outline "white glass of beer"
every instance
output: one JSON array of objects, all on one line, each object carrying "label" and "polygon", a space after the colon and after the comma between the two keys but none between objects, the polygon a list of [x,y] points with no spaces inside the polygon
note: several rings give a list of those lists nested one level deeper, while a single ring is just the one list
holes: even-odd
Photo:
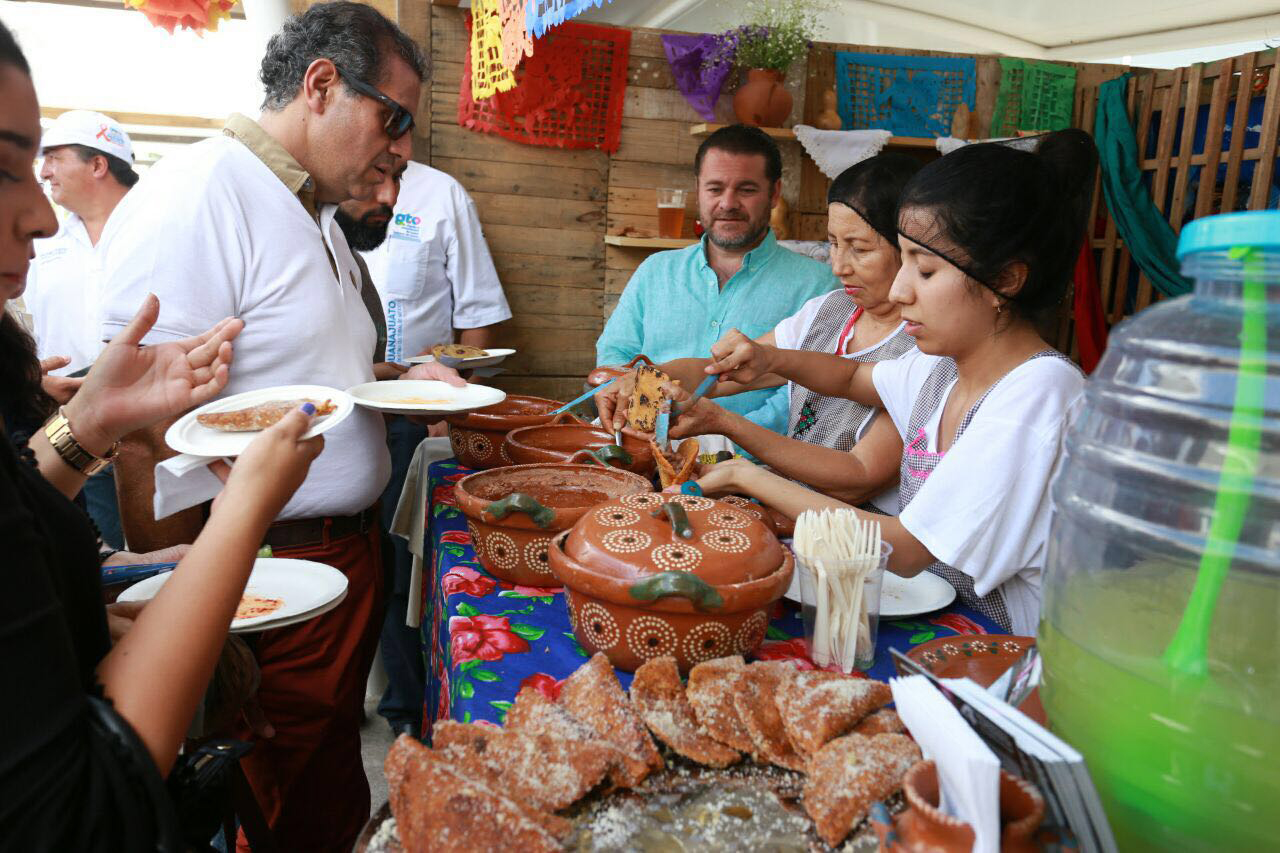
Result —
[{"label": "white glass of beer", "polygon": [[677,238],[681,236],[684,223],[686,189],[660,188],[656,190],[658,214],[658,232],[661,237],[668,237]]}]

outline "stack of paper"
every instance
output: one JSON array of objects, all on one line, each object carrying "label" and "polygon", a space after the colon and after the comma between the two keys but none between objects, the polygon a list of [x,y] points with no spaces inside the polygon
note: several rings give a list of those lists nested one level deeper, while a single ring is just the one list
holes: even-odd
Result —
[{"label": "stack of paper", "polygon": [[999,802],[999,760],[961,716],[955,707],[922,676],[915,675],[890,680],[897,711],[926,758],[935,762],[941,795],[940,811],[969,824],[975,832],[974,853],[997,853],[1000,845]]}]

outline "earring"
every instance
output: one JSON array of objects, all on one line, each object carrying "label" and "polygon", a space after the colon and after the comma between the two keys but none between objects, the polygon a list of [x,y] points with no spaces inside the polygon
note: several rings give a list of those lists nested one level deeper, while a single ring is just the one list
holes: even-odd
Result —
[{"label": "earring", "polygon": [[997,314],[1001,314],[1003,309],[1003,303],[997,303],[996,310],[997,310]]}]

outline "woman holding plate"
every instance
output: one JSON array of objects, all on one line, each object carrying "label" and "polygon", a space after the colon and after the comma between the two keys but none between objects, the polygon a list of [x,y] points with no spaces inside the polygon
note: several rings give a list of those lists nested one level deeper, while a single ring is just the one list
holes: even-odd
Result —
[{"label": "woman holding plate", "polygon": [[[163,783],[208,683],[267,526],[303,479],[323,440],[300,440],[311,422],[310,413],[296,410],[260,436],[234,466],[204,530],[156,597],[113,647],[102,598],[98,543],[89,519],[69,499],[104,462],[121,436],[211,399],[224,387],[240,321],[227,319],[197,338],[143,348],[137,344],[158,317],[159,303],[151,296],[129,325],[104,351],[73,398],[57,412],[43,390],[33,342],[7,310],[0,310],[0,407],[44,424],[17,453],[7,432],[0,444],[0,540],[5,546],[5,594],[0,602],[0,682],[7,686],[0,750],[0,845],[19,850],[120,850],[179,849],[176,820]],[[0,298],[7,302],[22,293],[34,238],[53,234],[58,224],[32,170],[41,132],[38,106],[27,63],[9,31],[0,23]]]},{"label": "woman holding plate", "polygon": [[[1034,321],[1060,304],[1078,247],[1097,158],[1092,139],[1080,130],[1047,134],[1034,154],[997,144],[969,145],[925,167],[906,185],[897,223],[904,262],[890,292],[920,349],[898,360],[868,364],[800,350],[781,350],[732,333],[713,348],[717,361],[706,370],[747,384],[764,375],[780,375],[820,393],[885,407],[901,438],[899,517],[881,521],[883,538],[893,546],[889,569],[908,578],[926,569],[949,580],[964,601],[1015,634],[1035,633],[1050,512],[1049,483],[1060,458],[1062,431],[1082,400],[1083,377],[1078,368],[1039,337]],[[732,462],[713,467],[698,482],[705,491],[746,493],[790,515],[839,503],[752,465]]]},{"label": "woman holding plate", "polygon": [[[830,495],[856,503],[876,496],[872,503],[886,512],[896,512],[896,457],[900,442],[890,423],[876,423],[877,408],[843,398],[822,396],[774,374],[746,383],[719,381],[704,397],[671,424],[670,438],[721,434],[776,471]],[[844,287],[813,299],[758,340],[759,344],[829,353],[861,363],[895,359],[916,348],[888,292],[902,262],[896,235],[898,197],[921,163],[903,154],[882,153],[849,167],[834,180],[828,192],[828,235],[831,269]],[[790,407],[785,436],[759,425],[754,418],[730,412],[708,399],[787,383],[789,394],[773,396],[773,405]],[[596,396],[602,423],[624,420],[617,401],[629,399],[634,382],[629,376]],[[709,359],[689,357],[658,366],[691,390],[704,378]],[[864,448],[857,458],[848,454],[857,442]],[[688,395],[676,390],[676,401]]]}]

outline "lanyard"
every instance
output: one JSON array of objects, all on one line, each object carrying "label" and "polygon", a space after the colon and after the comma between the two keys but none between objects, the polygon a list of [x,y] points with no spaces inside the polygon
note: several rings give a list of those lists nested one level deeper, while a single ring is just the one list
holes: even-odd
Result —
[{"label": "lanyard", "polygon": [[857,321],[863,312],[862,306],[856,306],[853,312],[844,327],[839,337],[835,354],[844,356],[847,343]]}]

